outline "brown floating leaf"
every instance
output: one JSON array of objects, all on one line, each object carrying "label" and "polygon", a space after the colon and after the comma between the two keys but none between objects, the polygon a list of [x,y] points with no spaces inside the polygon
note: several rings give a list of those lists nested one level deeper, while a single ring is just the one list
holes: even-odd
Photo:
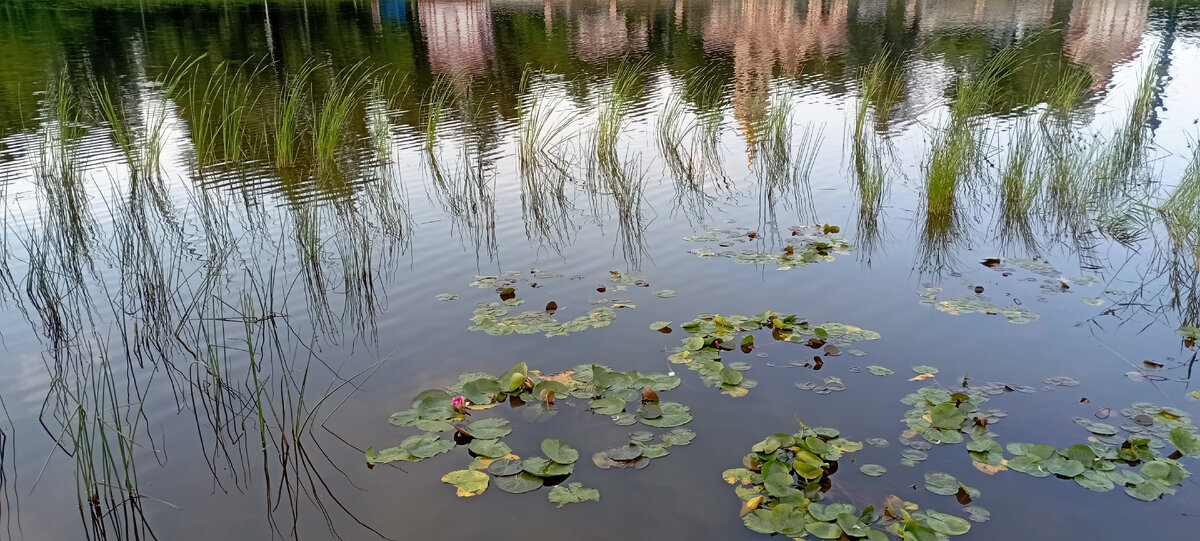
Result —
[{"label": "brown floating leaf", "polygon": [[558,308],[556,301],[551,301],[546,304],[545,310],[547,313],[552,314],[556,312]]},{"label": "brown floating leaf", "polygon": [[607,288],[603,285],[601,285],[596,288],[596,291],[601,292],[605,292]]},{"label": "brown floating leaf", "polygon": [[508,287],[506,288],[498,288],[497,290],[502,300],[507,300],[515,298],[515,288]]},{"label": "brown floating leaf", "polygon": [[823,361],[821,357],[819,356],[814,356],[813,361],[814,359],[813,369],[816,370],[820,370],[823,366]]},{"label": "brown floating leaf", "polygon": [[758,236],[757,232],[750,232],[747,234],[748,238],[753,239],[757,237]]},{"label": "brown floating leaf", "polygon": [[932,373],[925,372],[907,380],[910,381],[920,381],[931,378],[936,376]]},{"label": "brown floating leaf", "polygon": [[958,502],[962,505],[968,505],[972,502],[972,498],[967,490],[965,485],[960,482],[958,491],[955,496]]},{"label": "brown floating leaf", "polygon": [[806,345],[811,348],[816,349],[820,348],[825,345],[825,341],[817,338],[811,338],[807,341]]},{"label": "brown floating leaf", "polygon": [[1163,368],[1164,364],[1149,360],[1144,360],[1143,363],[1146,367],[1154,369]]},{"label": "brown floating leaf", "polygon": [[741,508],[740,517],[744,517],[752,512],[760,506],[764,498],[762,495],[756,497],[744,502]]},{"label": "brown floating leaf", "polygon": [[977,286],[973,289],[976,294],[980,294],[984,292],[985,290],[983,286]]},{"label": "brown floating leaf", "polygon": [[981,263],[985,266],[990,267],[994,267],[998,266],[1002,263],[1002,259],[997,257],[990,257],[984,259]]},{"label": "brown floating leaf", "polygon": [[644,388],[642,391],[642,401],[651,401],[656,402],[660,400],[658,393],[654,390],[650,388]]},{"label": "brown floating leaf", "polygon": [[551,390],[547,389],[543,389],[540,394],[539,399],[548,405],[553,405],[555,397],[555,392]]},{"label": "brown floating leaf", "polygon": [[1007,464],[1008,460],[1003,460],[1000,465],[994,466],[982,462],[972,461],[975,468],[984,473],[989,475],[993,475],[998,472],[1008,470]]}]

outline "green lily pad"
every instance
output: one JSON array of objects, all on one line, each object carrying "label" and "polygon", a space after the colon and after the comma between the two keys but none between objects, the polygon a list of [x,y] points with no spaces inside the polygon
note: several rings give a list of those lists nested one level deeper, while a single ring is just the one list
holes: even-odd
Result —
[{"label": "green lily pad", "polygon": [[609,449],[603,452],[611,459],[619,461],[625,461],[637,459],[642,456],[643,450],[643,446],[631,444],[625,446]]},{"label": "green lily pad", "polygon": [[1105,492],[1114,489],[1115,485],[1111,479],[1102,472],[1092,470],[1088,470],[1074,477],[1075,482],[1085,488],[1098,492]]},{"label": "green lily pad", "polygon": [[624,409],[626,405],[626,401],[620,397],[610,396],[590,401],[589,405],[597,414],[608,415],[615,415],[621,413]]},{"label": "green lily pad", "polygon": [[649,426],[660,428],[671,428],[683,425],[691,421],[693,417],[686,406],[673,402],[660,402],[660,406],[662,413],[660,417],[652,419],[642,418],[641,422]]},{"label": "green lily pad", "polygon": [[566,486],[558,485],[553,487],[548,494],[548,498],[551,503],[556,503],[558,508],[568,504],[589,501],[600,501],[600,494],[598,490],[589,488],[584,488],[581,483],[573,482]]},{"label": "green lily pad", "polygon": [[477,439],[472,440],[467,447],[474,454],[490,458],[499,458],[507,455],[512,452],[511,448],[505,443],[495,439]]},{"label": "green lily pad", "polygon": [[885,467],[875,464],[864,464],[859,467],[861,473],[873,477],[883,476],[887,471]]},{"label": "green lily pad", "polygon": [[460,296],[456,295],[444,293],[436,295],[436,299],[440,301],[452,301],[459,300]]},{"label": "green lily pad", "polygon": [[673,446],[684,446],[690,444],[697,434],[694,431],[682,428],[676,428],[661,436],[664,445]]},{"label": "green lily pad", "polygon": [[650,324],[650,330],[659,331],[669,327],[671,323],[670,321],[657,321]]},{"label": "green lily pad", "polygon": [[658,445],[647,445],[643,446],[643,452],[642,456],[649,459],[660,458],[669,454],[666,446],[660,444]]},{"label": "green lily pad", "polygon": [[919,365],[911,367],[914,373],[921,374],[935,374],[939,373],[939,369],[935,367],[927,365]]},{"label": "green lily pad", "polygon": [[965,519],[955,516],[942,513],[932,510],[926,510],[926,516],[927,518],[926,523],[929,528],[937,532],[948,535],[962,535],[967,533],[971,527],[970,523]]},{"label": "green lily pad", "polygon": [[805,528],[807,532],[821,539],[839,539],[843,533],[841,528],[836,524],[825,522],[820,522],[814,521],[806,524]]},{"label": "green lily pad", "polygon": [[509,476],[518,474],[523,471],[521,460],[517,459],[498,459],[492,461],[487,468],[488,473],[498,476]]},{"label": "green lily pad", "polygon": [[554,477],[568,475],[573,472],[574,468],[573,464],[563,464],[557,463],[542,457],[530,457],[522,460],[522,469],[527,473],[540,477]]},{"label": "green lily pad", "polygon": [[544,483],[541,477],[535,476],[525,472],[515,475],[496,477],[494,481],[495,486],[502,491],[514,494],[519,494],[529,492],[540,488]]},{"label": "green lily pad", "polygon": [[489,482],[489,478],[487,474],[479,471],[471,470],[459,470],[448,473],[440,479],[442,482],[450,484],[456,487],[458,497],[471,497],[482,493],[488,488]]},{"label": "green lily pad", "polygon": [[542,452],[553,461],[559,464],[571,464],[578,460],[580,454],[576,450],[571,448],[567,444],[556,439],[546,438],[541,444]]},{"label": "green lily pad", "polygon": [[990,511],[976,505],[971,505],[963,507],[963,511],[967,513],[967,518],[973,522],[981,523],[990,520]]},{"label": "green lily pad", "polygon": [[507,435],[512,432],[512,428],[511,424],[508,420],[501,418],[487,418],[469,423],[465,429],[469,434],[478,439],[496,439]]},{"label": "green lily pad", "polygon": [[957,494],[959,490],[959,483],[957,479],[949,474],[941,472],[931,472],[924,475],[925,482],[924,485],[926,489],[935,494],[950,496]]},{"label": "green lily pad", "polygon": [[677,293],[673,290],[667,289],[659,289],[661,290],[656,290],[652,292],[655,296],[662,298],[668,298],[675,297]]},{"label": "green lily pad", "polygon": [[894,371],[885,367],[876,365],[871,365],[866,368],[872,375],[881,376],[886,376],[891,375],[895,373]]}]

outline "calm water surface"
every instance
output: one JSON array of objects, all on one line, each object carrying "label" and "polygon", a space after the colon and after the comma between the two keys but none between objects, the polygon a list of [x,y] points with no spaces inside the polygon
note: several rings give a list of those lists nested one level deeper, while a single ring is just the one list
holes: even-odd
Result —
[{"label": "calm water surface", "polygon": [[[1173,496],[1146,504],[1117,490],[1096,494],[1068,480],[976,471],[961,445],[937,445],[917,468],[900,465],[903,396],[930,382],[908,382],[913,365],[936,365],[942,386],[999,381],[1037,390],[994,396],[988,404],[1009,414],[994,429],[1000,442],[1081,443],[1090,435],[1071,420],[1125,407],[1146,401],[1199,413],[1189,380],[1196,353],[1175,332],[1199,317],[1195,243],[1177,244],[1155,212],[1186,175],[1200,119],[1200,4],[1157,0],[465,1],[73,1],[51,10],[25,1],[0,5],[0,185],[4,206],[2,426],[5,538],[490,539],[750,539],[731,488],[719,476],[767,434],[795,431],[796,420],[838,428],[851,440],[884,437],[892,444],[844,458],[831,497],[877,507],[889,494],[958,515],[957,502],[919,489],[925,472],[944,470],[977,489],[992,518],[964,536],[971,539],[1194,538],[1200,489],[1188,478]],[[625,441],[630,430],[565,402],[549,420],[511,414],[513,451],[531,457],[545,436],[568,441],[584,455],[570,480],[601,490],[602,501],[556,509],[541,491],[460,499],[439,478],[470,461],[465,447],[424,461],[367,468],[363,451],[389,447],[416,432],[386,422],[421,390],[449,385],[463,372],[501,373],[519,361],[548,374],[591,362],[642,372],[678,371],[683,384],[666,395],[693,408],[696,440],[640,471],[598,470],[585,457]],[[1120,138],[1140,96],[1149,103],[1125,183],[1074,215],[1049,194],[1011,214],[1000,181],[1022,128],[1046,135],[1055,121],[1047,90],[1072,77],[1085,91],[1061,124],[1082,148],[1105,149]],[[751,315],[768,309],[877,330],[882,338],[854,345],[866,354],[827,357],[820,372],[799,366],[814,350],[761,336],[755,353],[728,352],[724,360],[748,362],[759,385],[743,398],[724,396],[666,358],[686,334],[650,332],[651,321],[683,322],[705,313]],[[957,83],[1008,47],[1017,65],[994,85],[971,122],[981,134],[977,164],[940,214],[928,180],[932,153],[951,119]],[[295,165],[276,166],[276,98],[289,79],[313,69],[301,108],[321,103],[346,73],[369,74],[346,118],[332,161],[315,160],[311,131],[302,127]],[[510,273],[529,307],[556,301],[560,321],[619,303],[612,325],[559,337],[467,331],[475,304],[498,301],[495,290],[468,286],[476,277]],[[879,148],[883,183],[877,200],[865,194],[853,135],[863,67],[886,50],[900,60],[890,79],[899,96],[885,115],[872,106],[862,138]],[[795,225],[834,224],[852,248],[799,270],[695,255],[696,249],[781,253]],[[162,163],[150,176],[133,173],[94,97],[105,88],[136,134],[159,133]],[[597,131],[619,66],[636,66],[612,160],[597,155]],[[921,293],[1024,308],[1039,317],[1022,325],[998,315],[944,312],[922,303]],[[557,130],[542,145],[543,166],[521,169],[521,126],[536,113]],[[685,173],[672,165],[660,136],[673,106],[680,114]],[[235,110],[242,122],[234,143],[196,141]],[[833,376],[847,389],[821,396],[794,385]],[[630,273],[650,284],[621,289],[609,283],[610,270]],[[767,166],[781,144],[793,158],[780,174]],[[879,479],[857,473],[861,462],[889,468]],[[162,82],[194,60],[174,91]],[[1080,381],[1070,388],[1043,383],[1060,375]],[[871,376],[867,365],[888,366],[895,376]],[[997,269],[979,264],[991,257],[1010,258]],[[242,108],[220,105],[241,92]]]}]

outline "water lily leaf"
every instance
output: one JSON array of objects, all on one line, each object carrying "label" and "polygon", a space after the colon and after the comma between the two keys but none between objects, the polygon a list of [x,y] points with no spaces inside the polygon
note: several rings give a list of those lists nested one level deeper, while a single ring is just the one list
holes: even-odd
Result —
[{"label": "water lily leaf", "polygon": [[596,413],[604,415],[615,415],[620,413],[624,410],[626,403],[624,399],[614,396],[610,396],[599,399],[590,401],[589,405]]},{"label": "water lily leaf", "polygon": [[1066,477],[1074,477],[1083,473],[1086,469],[1084,465],[1077,461],[1069,459],[1061,459],[1061,457],[1055,457],[1059,460],[1049,460],[1046,464],[1046,468],[1050,473]]},{"label": "water lily leaf", "polygon": [[930,411],[931,422],[933,426],[938,428],[958,430],[966,420],[966,416],[952,403],[947,402],[934,406]]},{"label": "water lily leaf", "polygon": [[444,420],[426,420],[422,419],[417,421],[412,425],[421,430],[427,432],[443,432],[451,430],[454,428],[452,424]]},{"label": "water lily leaf", "polygon": [[865,440],[865,443],[874,447],[881,448],[886,448],[889,444],[888,440],[884,438],[877,438],[869,438]]},{"label": "water lily leaf", "polygon": [[512,450],[508,445],[496,439],[480,439],[476,438],[469,443],[468,448],[474,454],[490,458],[499,458],[508,455]]},{"label": "water lily leaf", "polygon": [[530,474],[526,472],[522,472],[516,475],[497,477],[494,482],[496,487],[503,491],[514,494],[519,494],[529,492],[540,488],[544,483],[542,478]]},{"label": "water lily leaf", "polygon": [[520,460],[511,458],[502,458],[492,461],[487,467],[487,472],[497,476],[507,476],[519,474],[523,469]]},{"label": "water lily leaf", "polygon": [[885,367],[876,365],[867,366],[867,370],[873,375],[880,376],[886,376],[891,375],[895,373],[894,371]]},{"label": "water lily leaf", "polygon": [[669,454],[669,452],[664,445],[659,444],[657,445],[647,445],[643,446],[643,457],[651,459],[660,458]]},{"label": "water lily leaf", "polygon": [[1154,501],[1164,495],[1173,493],[1174,490],[1154,482],[1147,481],[1142,483],[1126,486],[1125,489],[1126,494],[1134,498],[1145,501]]},{"label": "water lily leaf", "polygon": [[1200,458],[1200,439],[1190,430],[1184,427],[1174,427],[1169,432],[1169,440],[1183,455]]},{"label": "water lily leaf", "polygon": [[772,470],[770,474],[765,477],[764,481],[764,485],[768,493],[775,497],[786,498],[799,494],[799,490],[794,486],[796,482],[790,473],[776,470]]},{"label": "water lily leaf", "polygon": [[678,403],[672,402],[660,402],[659,406],[662,412],[661,417],[650,419],[641,418],[641,422],[649,426],[660,428],[673,428],[690,422],[693,418],[688,407]]},{"label": "water lily leaf", "polygon": [[959,491],[959,483],[956,478],[946,473],[940,472],[931,472],[924,475],[925,482],[924,485],[927,490],[936,494],[948,496],[953,496]]},{"label": "water lily leaf", "polygon": [[950,535],[962,535],[967,533],[971,527],[970,523],[965,519],[955,516],[942,513],[932,510],[926,510],[926,523],[930,529],[943,534]]},{"label": "water lily leaf", "polygon": [[864,464],[859,468],[860,472],[867,476],[876,477],[884,475],[887,471],[885,467],[875,464]]},{"label": "water lily leaf", "polygon": [[967,518],[973,522],[981,523],[990,520],[990,511],[976,505],[971,505],[963,508],[963,511],[969,514]]},{"label": "water lily leaf", "polygon": [[836,524],[825,522],[820,522],[814,521],[806,524],[805,528],[807,532],[821,539],[837,539],[842,536],[842,529]]},{"label": "water lily leaf", "polygon": [[508,420],[501,418],[486,418],[469,423],[465,429],[472,437],[479,439],[496,439],[507,435],[512,432],[512,426]]},{"label": "water lily leaf", "polygon": [[1105,473],[1094,470],[1088,470],[1074,477],[1075,482],[1085,488],[1098,492],[1105,492],[1114,489],[1115,485],[1109,477]]},{"label": "water lily leaf", "polygon": [[460,296],[456,295],[444,293],[436,295],[436,299],[440,301],[450,301],[459,300]]},{"label": "water lily leaf", "polygon": [[664,445],[671,446],[679,445],[684,446],[690,444],[697,434],[694,431],[683,428],[676,428],[661,436]]},{"label": "water lily leaf", "polygon": [[609,449],[603,452],[611,459],[619,461],[625,461],[637,459],[642,456],[643,448],[641,445],[630,444],[625,446]]},{"label": "water lily leaf", "polygon": [[675,297],[677,293],[673,290],[667,289],[661,289],[651,292],[657,297],[664,298],[668,298]]},{"label": "water lily leaf", "polygon": [[935,367],[927,365],[919,365],[911,367],[914,373],[921,374],[935,374],[939,373],[939,369]]},{"label": "water lily leaf", "polygon": [[657,321],[650,324],[649,329],[656,331],[660,331],[669,327],[671,323],[670,321]]},{"label": "water lily leaf", "polygon": [[611,416],[615,425],[622,426],[629,426],[635,424],[638,419],[637,415],[630,413],[621,413]]},{"label": "water lily leaf", "polygon": [[740,384],[744,377],[741,372],[730,368],[724,368],[720,370],[720,376],[722,383],[729,385],[735,385]]},{"label": "water lily leaf", "polygon": [[757,533],[770,534],[779,533],[773,524],[773,513],[769,510],[758,509],[752,513],[746,515],[742,517],[744,525],[749,529]]},{"label": "water lily leaf", "polygon": [[560,464],[570,464],[576,462],[579,457],[579,452],[567,445],[567,444],[556,439],[546,438],[541,444],[542,452],[551,460]]},{"label": "water lily leaf", "polygon": [[646,419],[653,419],[660,418],[663,412],[659,405],[652,403],[645,403],[640,405],[638,411],[639,417]]},{"label": "water lily leaf", "polygon": [[490,378],[481,378],[464,383],[461,391],[463,396],[468,400],[475,404],[480,404],[484,405],[492,403],[494,397],[502,391],[500,383],[497,380]]},{"label": "water lily leaf", "polygon": [[457,497],[469,497],[481,494],[488,488],[489,478],[487,474],[479,471],[471,470],[457,470],[449,473],[442,477],[441,481],[445,483],[451,484],[457,488]]},{"label": "water lily leaf", "polygon": [[548,494],[548,498],[551,503],[556,503],[558,508],[571,503],[578,503],[586,501],[600,501],[600,494],[598,490],[589,488],[584,488],[581,483],[573,482],[566,486],[558,485],[553,487]]},{"label": "water lily leaf", "polygon": [[574,468],[573,464],[560,464],[541,457],[530,457],[522,460],[522,469],[527,473],[540,477],[555,477],[564,475],[568,475],[573,472]]},{"label": "water lily leaf", "polygon": [[407,438],[398,446],[409,453],[417,460],[431,457],[449,451],[455,447],[455,443],[451,440],[443,440],[432,434],[424,434]]}]

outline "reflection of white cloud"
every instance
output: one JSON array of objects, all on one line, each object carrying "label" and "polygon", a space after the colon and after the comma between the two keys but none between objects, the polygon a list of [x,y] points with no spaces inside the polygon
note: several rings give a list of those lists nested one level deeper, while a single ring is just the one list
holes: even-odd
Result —
[{"label": "reflection of white cloud", "polygon": [[486,0],[428,0],[417,3],[421,30],[424,35],[432,70],[436,73],[449,76],[474,75],[486,72],[495,50],[491,12],[489,4]]},{"label": "reflection of white cloud", "polygon": [[1129,60],[1135,55],[1140,46],[1147,22],[1149,0],[1076,0],[1072,8],[1067,35],[1064,45],[1064,54],[1087,69],[1091,73],[1093,90],[1103,89],[1111,79],[1116,64]]}]

